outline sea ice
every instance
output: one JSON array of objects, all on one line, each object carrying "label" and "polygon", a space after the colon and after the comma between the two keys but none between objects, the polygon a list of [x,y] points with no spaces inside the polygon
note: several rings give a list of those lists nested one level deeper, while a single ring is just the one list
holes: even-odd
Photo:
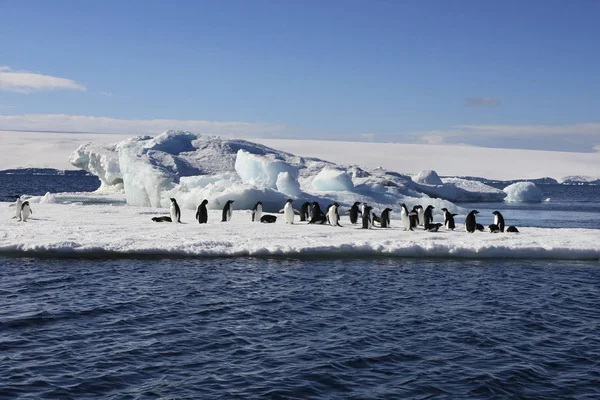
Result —
[{"label": "sea ice", "polygon": [[507,195],[504,201],[511,202],[542,202],[542,192],[534,183],[530,182],[518,182],[505,187],[504,191]]}]

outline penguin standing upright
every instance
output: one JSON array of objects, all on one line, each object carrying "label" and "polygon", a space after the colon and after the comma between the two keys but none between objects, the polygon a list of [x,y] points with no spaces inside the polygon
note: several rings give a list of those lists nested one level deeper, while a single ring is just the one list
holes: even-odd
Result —
[{"label": "penguin standing upright", "polygon": [[429,204],[424,211],[423,216],[424,222],[423,220],[423,225],[425,230],[429,230],[429,224],[430,226],[433,222],[433,214],[432,210],[435,208]]},{"label": "penguin standing upright", "polygon": [[207,223],[208,215],[207,209],[206,204],[207,206],[208,200],[204,199],[199,206],[198,206],[196,215],[196,219],[200,224]]},{"label": "penguin standing upright", "polygon": [[390,214],[388,213],[392,212],[392,209],[390,208],[385,208],[382,212],[380,219],[380,222],[381,228],[390,228]]},{"label": "penguin standing upright", "polygon": [[231,220],[232,214],[232,204],[235,200],[228,200],[225,205],[222,212],[222,221],[220,222],[227,222]]},{"label": "penguin standing upright", "polygon": [[401,205],[401,210],[400,214],[403,227],[405,231],[412,230],[410,220],[410,214],[405,204],[403,202]]},{"label": "penguin standing upright", "polygon": [[497,225],[500,231],[500,232],[504,232],[505,226],[505,224],[503,216],[499,211],[495,211],[492,213],[494,216],[494,224]]},{"label": "penguin standing upright", "polygon": [[171,221],[174,223],[180,223],[181,213],[180,208],[175,198],[170,198],[171,204],[170,209],[170,213]]},{"label": "penguin standing upright", "polygon": [[424,226],[425,224],[425,213],[423,208],[421,205],[417,205],[419,206],[416,206],[418,211],[418,223],[420,226]]},{"label": "penguin standing upright", "polygon": [[365,229],[371,229],[373,225],[371,214],[372,207],[368,206],[365,205],[362,211],[362,228]]},{"label": "penguin standing upright", "polygon": [[310,217],[310,211],[309,213],[311,203],[309,202],[304,202],[301,207],[300,210],[300,221],[308,221]]},{"label": "penguin standing upright", "polygon": [[329,208],[327,216],[328,216],[329,223],[333,226],[337,226],[341,227],[340,223],[339,222],[339,205],[336,201]]},{"label": "penguin standing upright", "polygon": [[356,224],[358,220],[358,216],[360,212],[359,206],[360,204],[360,202],[355,202],[352,206],[348,212],[349,213],[350,221],[352,224]]},{"label": "penguin standing upright", "polygon": [[479,212],[476,210],[471,210],[473,211],[469,212],[465,220],[465,229],[468,233],[472,233],[476,231],[476,216]]},{"label": "penguin standing upright", "polygon": [[292,205],[293,199],[287,199],[286,204],[285,204],[283,209],[279,211],[284,213],[285,223],[289,224],[293,224],[294,222],[294,210]]},{"label": "penguin standing upright", "polygon": [[33,213],[31,209],[28,201],[24,201],[21,206],[20,215],[20,219],[22,222],[26,222],[26,221],[29,216],[29,215]]},{"label": "penguin standing upright", "polygon": [[15,205],[15,216],[11,218],[21,219],[21,212],[22,204],[21,196],[13,196],[16,198]]},{"label": "penguin standing upright", "polygon": [[448,211],[446,207],[441,209],[444,213],[444,226],[445,226],[447,230],[453,230],[455,229],[455,225],[454,216],[458,215],[457,214],[453,214]]},{"label": "penguin standing upright", "polygon": [[252,212],[252,222],[260,222],[262,214],[262,202],[260,201],[258,201],[255,205]]},{"label": "penguin standing upright", "polygon": [[418,215],[419,213],[419,208],[420,206],[416,205],[418,206],[414,206],[409,215],[410,226],[411,230],[418,227],[419,223]]},{"label": "penguin standing upright", "polygon": [[319,203],[315,201],[311,203],[311,219],[308,224],[324,224],[328,221],[325,215],[320,208]]}]

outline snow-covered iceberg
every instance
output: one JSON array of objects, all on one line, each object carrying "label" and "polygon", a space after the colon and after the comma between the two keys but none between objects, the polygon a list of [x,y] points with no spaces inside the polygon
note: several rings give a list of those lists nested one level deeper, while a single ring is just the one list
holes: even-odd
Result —
[{"label": "snow-covered iceberg", "polygon": [[531,203],[536,202],[542,202],[542,192],[534,183],[530,182],[518,182],[505,187],[504,191],[507,195],[504,201],[511,202],[527,202]]},{"label": "snow-covered iceberg", "polygon": [[489,202],[502,201],[506,195],[503,191],[488,185],[480,181],[460,178],[445,178],[441,179],[435,171],[431,170],[424,170],[412,178],[418,190],[432,197],[439,197],[450,201],[463,202]]},{"label": "snow-covered iceberg", "polygon": [[471,201],[503,198],[505,193],[478,182],[456,180],[435,185],[439,181],[433,179],[433,171],[420,183],[416,183],[408,176],[379,169],[369,171],[356,166],[343,166],[319,159],[301,157],[244,140],[228,139],[179,131],[168,131],[155,137],[138,136],[113,144],[89,144],[81,146],[70,156],[70,163],[97,176],[102,181],[101,192],[123,192],[129,206],[169,207],[169,197],[176,197],[182,208],[195,209],[204,198],[209,199],[209,209],[221,208],[227,200],[235,200],[236,209],[249,209],[258,201],[263,201],[264,210],[278,210],[289,197],[302,201],[336,201],[346,206],[356,201],[367,202],[377,208],[409,200],[438,207],[453,206],[449,201]]}]

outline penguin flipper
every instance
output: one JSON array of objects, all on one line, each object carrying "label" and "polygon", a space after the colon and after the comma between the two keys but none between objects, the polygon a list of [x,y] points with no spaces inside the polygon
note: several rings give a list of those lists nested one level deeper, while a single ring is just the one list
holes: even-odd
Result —
[{"label": "penguin flipper", "polygon": [[284,211],[283,207],[280,211],[279,209],[279,213],[283,213]]}]

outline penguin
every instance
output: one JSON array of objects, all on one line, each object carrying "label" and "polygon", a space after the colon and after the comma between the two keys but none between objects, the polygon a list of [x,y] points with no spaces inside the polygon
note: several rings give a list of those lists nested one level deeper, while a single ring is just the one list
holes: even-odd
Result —
[{"label": "penguin", "polygon": [[479,231],[483,232],[485,229],[483,225],[478,223],[476,225],[476,230]]},{"label": "penguin", "polygon": [[424,211],[423,214],[423,223],[424,229],[428,229],[428,226],[433,223],[433,214],[432,210],[436,209],[432,205],[428,205]]},{"label": "penguin", "polygon": [[401,205],[401,210],[400,215],[401,213],[401,219],[404,229],[404,231],[413,230],[410,223],[410,214],[405,204],[403,202]]},{"label": "penguin", "polygon": [[494,224],[490,224],[488,227],[489,232],[492,233],[499,233],[500,231],[498,225]]},{"label": "penguin", "polygon": [[255,205],[252,212],[252,222],[259,222],[261,218],[262,212],[262,202],[260,201],[258,201]]},{"label": "penguin", "polygon": [[476,210],[471,210],[473,211],[469,212],[465,220],[465,228],[466,232],[471,233],[475,232],[476,228],[476,216],[479,212]]},{"label": "penguin", "polygon": [[23,201],[25,202],[22,202],[20,213],[20,221],[25,222],[29,216],[29,215],[33,213],[31,209],[28,201]]},{"label": "penguin", "polygon": [[172,221],[171,217],[165,216],[162,216],[158,217],[152,217],[152,220],[155,222],[172,222]]},{"label": "penguin", "polygon": [[365,202],[363,202],[360,206],[360,211],[361,215],[363,214],[366,207],[367,207],[367,203]]},{"label": "penguin", "polygon": [[19,220],[20,222],[21,218],[21,214],[22,204],[21,196],[14,196],[16,199],[14,206],[15,206],[15,216],[11,218],[15,218]]},{"label": "penguin", "polygon": [[311,203],[310,202],[306,202],[302,204],[300,211],[300,221],[308,221],[310,217],[310,211],[309,213]]},{"label": "penguin", "polygon": [[266,214],[261,217],[260,220],[261,223],[275,223],[277,219],[277,217],[275,216]]},{"label": "penguin", "polygon": [[371,213],[372,207],[368,206],[365,205],[362,211],[362,228],[365,229],[371,229],[373,225],[373,222],[371,217]]},{"label": "penguin", "polygon": [[445,226],[447,230],[453,230],[455,229],[455,225],[454,216],[458,215],[457,214],[453,214],[448,211],[446,207],[441,209],[444,213],[444,226]]},{"label": "penguin", "polygon": [[381,228],[390,228],[390,212],[394,211],[390,208],[385,208],[382,212],[380,219],[380,222]]},{"label": "penguin", "polygon": [[361,212],[359,208],[360,202],[355,202],[352,206],[348,212],[349,213],[350,221],[352,224],[356,224],[358,220],[358,216]]},{"label": "penguin", "polygon": [[294,222],[294,210],[292,205],[293,199],[287,199],[286,204],[285,204],[283,209],[279,211],[284,213],[285,223],[288,224],[293,224]]},{"label": "penguin", "polygon": [[320,208],[319,203],[315,201],[311,203],[311,219],[308,224],[324,224],[327,220],[325,215]]},{"label": "penguin", "polygon": [[196,215],[196,219],[199,223],[200,224],[207,223],[208,215],[207,209],[206,204],[207,206],[208,200],[204,199],[199,206],[198,206]]},{"label": "penguin", "polygon": [[173,223],[180,223],[181,213],[180,209],[175,198],[170,198],[171,203],[170,210],[170,216]]},{"label": "penguin", "polygon": [[222,212],[222,221],[220,222],[227,222],[231,220],[232,214],[232,203],[235,201],[233,200],[228,200],[225,205]]},{"label": "penguin", "polygon": [[418,209],[418,224],[421,226],[425,226],[425,212],[422,206],[420,205],[419,205],[415,207],[419,208]]},{"label": "penguin", "polygon": [[420,206],[416,205],[418,206],[414,206],[409,215],[410,227],[412,231],[412,228],[417,228],[419,224],[418,213],[419,215],[419,208]]},{"label": "penguin", "polygon": [[327,215],[330,225],[342,227],[339,222],[339,213],[338,208],[339,210],[339,204],[335,201],[329,208]]},{"label": "penguin", "polygon": [[429,232],[438,232],[439,228],[444,224],[440,223],[432,223],[434,224],[429,224],[427,229],[425,229]]},{"label": "penguin", "polygon": [[500,231],[500,232],[504,232],[505,226],[505,224],[504,219],[502,215],[499,211],[495,211],[492,213],[494,216],[494,224],[497,225]]},{"label": "penguin", "polygon": [[514,226],[509,226],[506,230],[506,232],[511,233],[519,233],[519,230]]},{"label": "penguin", "polygon": [[379,217],[373,212],[371,212],[371,217],[373,224],[373,226],[376,226],[377,223],[381,228],[381,221],[380,217]]}]

